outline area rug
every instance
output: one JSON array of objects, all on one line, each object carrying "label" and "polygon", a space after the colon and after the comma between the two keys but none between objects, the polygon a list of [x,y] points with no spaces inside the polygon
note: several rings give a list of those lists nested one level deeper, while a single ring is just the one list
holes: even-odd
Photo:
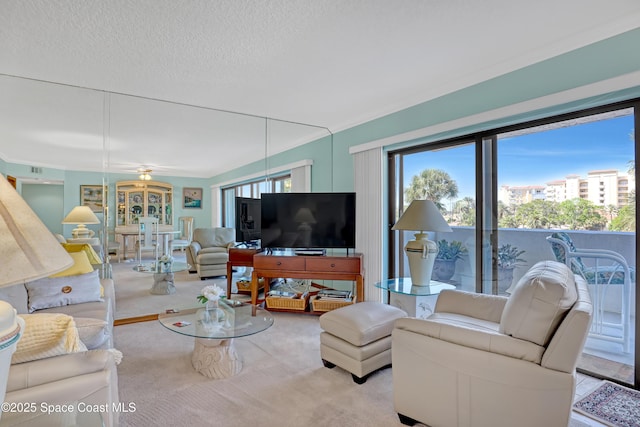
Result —
[{"label": "area rug", "polygon": [[574,410],[575,410],[606,425],[616,427],[640,427],[640,391],[633,390],[608,381],[606,381],[585,397],[581,399],[574,404]]}]

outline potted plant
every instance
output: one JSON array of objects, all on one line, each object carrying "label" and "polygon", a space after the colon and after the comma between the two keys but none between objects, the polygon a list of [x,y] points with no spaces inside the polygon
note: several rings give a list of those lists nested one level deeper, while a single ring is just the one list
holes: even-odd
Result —
[{"label": "potted plant", "polygon": [[525,251],[509,244],[499,245],[497,263],[498,269],[498,289],[499,293],[503,293],[511,286],[513,279],[513,272],[514,268],[526,262],[526,260],[520,257]]},{"label": "potted plant", "polygon": [[438,251],[435,261],[432,276],[433,280],[444,281],[451,279],[455,272],[455,262],[468,252],[465,246],[459,241],[448,241],[444,239],[437,241]]}]

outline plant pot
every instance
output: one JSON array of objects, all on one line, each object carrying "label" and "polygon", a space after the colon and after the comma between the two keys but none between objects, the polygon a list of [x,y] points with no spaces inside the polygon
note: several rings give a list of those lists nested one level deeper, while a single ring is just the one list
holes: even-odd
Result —
[{"label": "plant pot", "polygon": [[434,263],[432,278],[434,280],[441,281],[445,281],[450,280],[453,276],[455,272],[456,260],[442,259],[436,259]]},{"label": "plant pot", "polygon": [[498,268],[498,294],[502,294],[506,293],[506,290],[510,288],[513,281],[513,277],[514,267],[509,268]]}]

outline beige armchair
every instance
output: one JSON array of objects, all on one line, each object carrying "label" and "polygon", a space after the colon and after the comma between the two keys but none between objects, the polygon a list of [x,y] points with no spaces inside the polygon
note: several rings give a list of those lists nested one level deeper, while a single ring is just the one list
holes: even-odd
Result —
[{"label": "beige armchair", "polygon": [[532,267],[518,283],[510,297],[477,294],[458,291],[443,291],[438,298],[433,314],[426,319],[404,318],[397,320],[392,335],[392,353],[394,405],[402,423],[408,425],[419,422],[432,426],[568,426],[575,387],[575,368],[588,333],[592,314],[592,305],[585,280],[574,275],[566,265],[553,261],[543,261]]},{"label": "beige armchair", "polygon": [[208,277],[225,276],[227,272],[226,269],[229,248],[235,244],[235,228],[226,228],[218,227],[216,228],[196,228],[193,233],[193,238],[191,243],[187,249],[187,262],[191,266],[189,271],[193,273],[197,272],[200,278],[204,279]]}]

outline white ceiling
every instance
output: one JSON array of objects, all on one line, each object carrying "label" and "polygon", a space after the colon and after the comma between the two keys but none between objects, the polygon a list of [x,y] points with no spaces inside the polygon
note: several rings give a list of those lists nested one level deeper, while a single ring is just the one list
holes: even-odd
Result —
[{"label": "white ceiling", "polygon": [[[640,26],[640,3],[636,0],[539,0],[535,2],[508,0],[199,0],[1,0],[0,7],[0,157],[8,162],[73,170],[103,170],[102,146],[109,147],[108,166],[113,172],[132,172],[145,165],[157,174],[207,178],[325,135],[342,130]],[[273,122],[268,125],[269,141],[265,149],[265,116],[294,123]],[[245,113],[255,117],[246,117],[221,111]]]}]

